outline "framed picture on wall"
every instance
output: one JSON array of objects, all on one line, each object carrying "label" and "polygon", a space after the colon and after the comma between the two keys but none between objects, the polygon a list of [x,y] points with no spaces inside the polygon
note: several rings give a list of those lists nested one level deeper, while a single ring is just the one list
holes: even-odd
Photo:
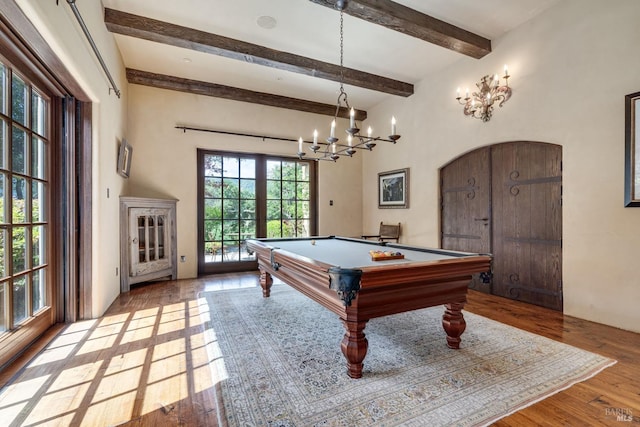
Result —
[{"label": "framed picture on wall", "polygon": [[130,173],[132,154],[132,147],[124,138],[120,145],[118,154],[117,165],[118,173],[124,177],[128,179]]},{"label": "framed picture on wall", "polygon": [[409,208],[409,168],[405,168],[386,172],[382,172],[378,174],[378,208]]},{"label": "framed picture on wall", "polygon": [[637,143],[640,138],[640,92],[636,92],[625,96],[625,207],[640,207],[640,150],[638,150]]}]

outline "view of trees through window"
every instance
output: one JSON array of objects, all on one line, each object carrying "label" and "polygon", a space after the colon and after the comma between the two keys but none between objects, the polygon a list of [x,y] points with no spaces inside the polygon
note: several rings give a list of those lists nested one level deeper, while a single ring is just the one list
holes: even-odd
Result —
[{"label": "view of trees through window", "polygon": [[256,237],[256,172],[255,159],[216,155],[205,155],[204,160],[204,218],[205,256],[208,262],[237,260],[252,258],[242,246],[244,239]]},{"label": "view of trees through window", "polygon": [[310,197],[309,164],[295,161],[267,160],[267,171],[267,237],[271,238],[284,237],[306,237],[310,235]]},{"label": "view of trees through window", "polygon": [[7,65],[0,61],[0,332],[11,330],[44,307],[47,301],[46,288],[46,261],[47,214],[45,197],[49,188],[46,178],[49,100]]},{"label": "view of trees through window", "polygon": [[255,260],[254,255],[248,252],[245,243],[247,239],[259,237],[305,237],[311,234],[312,203],[311,196],[311,166],[309,162],[285,159],[267,158],[260,156],[229,154],[204,154],[202,168],[204,172],[203,192],[203,229],[205,262],[234,262]]}]

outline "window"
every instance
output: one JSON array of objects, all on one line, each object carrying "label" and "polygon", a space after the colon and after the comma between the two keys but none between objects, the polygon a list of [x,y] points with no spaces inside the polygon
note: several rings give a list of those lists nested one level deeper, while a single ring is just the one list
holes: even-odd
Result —
[{"label": "window", "polygon": [[245,241],[250,238],[261,237],[305,237],[315,234],[315,162],[258,155],[198,150],[199,188],[199,274],[255,269],[255,256],[247,251]]},{"label": "window", "polygon": [[49,132],[51,100],[0,57],[0,334],[20,327],[25,322],[50,304],[50,294],[47,249],[49,230],[48,200],[49,188],[48,174]]}]

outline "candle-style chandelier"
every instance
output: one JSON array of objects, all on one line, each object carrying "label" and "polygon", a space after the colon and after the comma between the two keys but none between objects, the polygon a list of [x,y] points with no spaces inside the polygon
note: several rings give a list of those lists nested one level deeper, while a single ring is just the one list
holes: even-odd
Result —
[{"label": "candle-style chandelier", "polygon": [[[391,134],[386,138],[372,136],[372,128],[368,127],[366,136],[360,134],[360,130],[356,121],[354,108],[349,105],[348,97],[343,85],[344,77],[344,68],[343,61],[344,53],[343,44],[344,40],[343,31],[343,12],[347,5],[349,0],[337,0],[335,6],[340,12],[340,89],[336,104],[336,109],[330,130],[330,136],[326,139],[327,143],[321,145],[318,141],[318,131],[314,129],[313,138],[313,142],[309,148],[316,156],[314,160],[324,160],[335,161],[342,156],[352,156],[359,150],[371,150],[376,146],[376,142],[380,141],[389,142],[394,144],[401,136],[396,133],[396,119],[392,116],[391,123]],[[336,123],[340,110],[343,104],[349,112],[349,128],[346,129],[347,137],[347,144],[339,143],[339,138],[336,137]],[[301,136],[298,141],[298,157],[302,158],[308,154],[303,151],[303,145],[304,141]]]},{"label": "candle-style chandelier", "polygon": [[508,85],[508,79],[509,77],[507,65],[504,65],[504,85],[500,86],[500,79],[498,75],[486,75],[476,84],[478,91],[469,95],[469,89],[466,89],[466,97],[462,99],[460,93],[460,88],[457,89],[457,94],[456,99],[460,104],[464,106],[463,111],[465,115],[482,120],[483,122],[487,122],[491,119],[495,102],[500,108],[510,98],[512,93],[511,89]]}]

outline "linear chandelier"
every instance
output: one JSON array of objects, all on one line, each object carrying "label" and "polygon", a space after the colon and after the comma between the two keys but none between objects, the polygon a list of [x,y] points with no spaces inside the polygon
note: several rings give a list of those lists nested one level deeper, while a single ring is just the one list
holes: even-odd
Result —
[{"label": "linear chandelier", "polygon": [[[336,104],[336,111],[330,129],[330,136],[326,139],[327,143],[323,146],[319,144],[318,139],[319,135],[317,129],[313,132],[313,142],[309,148],[315,156],[314,160],[324,160],[335,161],[342,156],[352,157],[359,150],[371,150],[376,146],[376,142],[380,141],[389,142],[394,144],[401,136],[397,134],[396,129],[397,126],[395,116],[391,120],[391,134],[386,138],[372,136],[372,128],[368,127],[366,136],[361,134],[355,116],[355,110],[349,105],[348,97],[343,85],[344,77],[344,67],[343,63],[344,51],[343,44],[344,40],[343,29],[344,25],[343,12],[347,5],[349,0],[337,0],[336,7],[340,12],[340,89]],[[338,142],[341,141],[336,136],[336,123],[340,110],[343,105],[349,112],[349,128],[346,129],[347,137],[346,144]],[[306,142],[300,137],[298,141],[298,157],[301,159],[308,154],[303,151],[303,144]]]},{"label": "linear chandelier", "polygon": [[512,91],[508,84],[509,75],[507,65],[504,65],[504,85],[500,86],[500,79],[498,74],[492,75],[485,75],[476,85],[479,92],[473,92],[470,97],[468,87],[466,90],[466,97],[462,99],[460,93],[460,88],[457,89],[457,94],[456,99],[460,104],[464,106],[463,111],[465,115],[475,118],[480,119],[484,122],[488,122],[492,116],[495,102],[499,102],[498,106],[502,107],[504,103],[510,99]]}]

